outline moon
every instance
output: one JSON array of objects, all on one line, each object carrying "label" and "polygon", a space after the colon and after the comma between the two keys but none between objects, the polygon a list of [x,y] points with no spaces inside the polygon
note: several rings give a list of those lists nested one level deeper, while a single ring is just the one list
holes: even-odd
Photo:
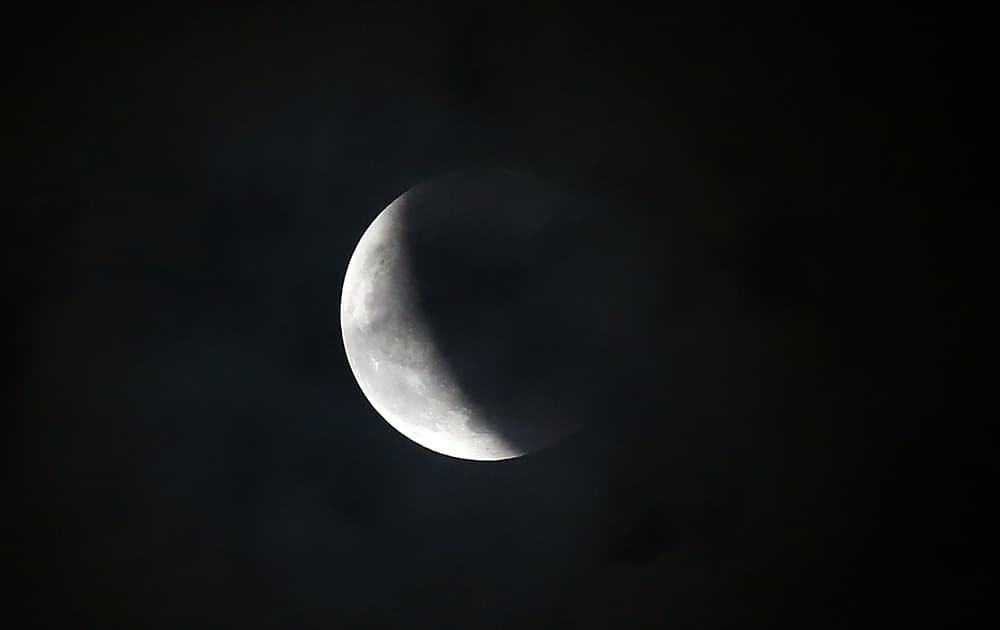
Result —
[{"label": "moon", "polygon": [[564,352],[546,356],[546,350],[525,342],[528,329],[558,348],[557,334],[539,333],[543,314],[558,312],[559,296],[553,296],[540,261],[548,260],[543,235],[551,233],[563,199],[553,188],[532,177],[504,171],[469,171],[428,181],[405,192],[379,213],[362,235],[347,265],[341,300],[341,327],[347,360],[361,390],[377,413],[404,437],[432,451],[459,459],[489,461],[512,459],[544,448],[576,431],[580,419],[561,405],[543,366],[558,354],[557,363],[574,360]]}]

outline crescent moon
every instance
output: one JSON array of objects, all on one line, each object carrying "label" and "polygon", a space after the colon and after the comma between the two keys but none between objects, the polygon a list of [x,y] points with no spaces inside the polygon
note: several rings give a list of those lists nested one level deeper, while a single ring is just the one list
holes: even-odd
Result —
[{"label": "crescent moon", "polygon": [[[414,265],[413,230],[431,232],[435,249],[448,228],[441,219],[449,210],[443,206],[470,203],[470,190],[487,202],[490,214],[497,214],[496,200],[504,195],[481,194],[461,178],[427,182],[404,193],[379,213],[361,237],[347,265],[341,300],[341,329],[348,362],[363,394],[381,417],[406,438],[437,453],[466,460],[494,461],[514,458],[542,448],[571,432],[574,427],[547,420],[555,414],[534,401],[522,407],[535,409],[523,413],[484,407],[464,389],[464,382],[441,345],[421,303],[423,280]],[[514,439],[504,427],[511,424],[505,413],[532,427],[527,440],[524,432]],[[531,217],[520,216],[517,229],[524,230],[525,221],[537,220],[539,201],[515,206],[529,208]],[[487,187],[503,186],[506,192],[512,190],[505,176],[486,180]],[[510,201],[533,189],[514,182]],[[468,230],[468,214],[463,206],[462,230]],[[487,366],[495,362],[485,355],[480,363]],[[476,239],[459,230],[460,240]],[[534,427],[548,423],[553,425],[537,432]],[[463,260],[454,260],[454,265],[463,265]]]}]

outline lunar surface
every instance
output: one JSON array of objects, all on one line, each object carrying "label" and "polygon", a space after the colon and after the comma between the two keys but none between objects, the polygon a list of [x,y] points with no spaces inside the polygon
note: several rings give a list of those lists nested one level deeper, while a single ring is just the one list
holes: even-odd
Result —
[{"label": "lunar surface", "polygon": [[[435,452],[467,460],[501,460],[517,457],[552,444],[577,429],[578,421],[547,394],[544,349],[531,349],[531,356],[520,357],[512,350],[527,330],[537,331],[546,309],[537,299],[552,292],[539,284],[535,257],[542,253],[538,236],[559,199],[537,180],[506,173],[450,176],[424,183],[404,193],[378,215],[361,237],[347,268],[341,300],[341,327],[348,361],[362,391],[376,411],[403,436]],[[556,364],[574,359],[561,352]]]}]

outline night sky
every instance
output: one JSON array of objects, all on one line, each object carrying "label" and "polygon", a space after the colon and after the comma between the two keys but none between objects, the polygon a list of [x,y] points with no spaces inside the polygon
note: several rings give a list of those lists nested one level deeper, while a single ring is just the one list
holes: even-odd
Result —
[{"label": "night sky", "polygon": [[[44,8],[5,20],[11,69],[4,75],[5,228],[5,279],[14,364],[3,428],[3,571],[13,577],[7,627],[128,628],[853,628],[932,620],[955,624],[970,614],[957,490],[965,485],[950,445],[967,410],[963,396],[940,396],[964,358],[961,258],[948,255],[967,210],[984,206],[967,193],[977,180],[968,107],[996,88],[978,16],[818,9],[805,13],[700,5],[641,15],[618,7],[436,3],[413,8],[330,2],[295,8],[134,7],[130,11]],[[420,181],[462,168],[499,166],[544,177],[593,202],[583,237],[592,262],[533,280],[579,318],[570,324],[521,325],[510,341],[504,378],[578,394],[585,428],[553,448],[505,463],[466,462],[432,453],[404,439],[371,409],[346,364],[339,324],[340,291],[349,257],[362,232],[383,207]],[[542,375],[531,357],[557,347]],[[550,367],[565,352],[566,371]]]}]

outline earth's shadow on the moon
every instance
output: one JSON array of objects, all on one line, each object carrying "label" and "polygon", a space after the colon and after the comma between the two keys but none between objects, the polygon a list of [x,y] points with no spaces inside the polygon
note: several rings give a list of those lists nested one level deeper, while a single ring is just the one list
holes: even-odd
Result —
[{"label": "earth's shadow on the moon", "polygon": [[616,382],[622,378],[607,329],[609,305],[601,303],[594,286],[615,272],[607,245],[609,234],[602,233],[597,206],[528,174],[498,169],[470,169],[435,179],[410,191],[402,217],[404,258],[410,261],[416,306],[455,382],[478,411],[475,421],[489,425],[475,428],[497,434],[521,453],[531,453],[566,438],[606,409]]}]

